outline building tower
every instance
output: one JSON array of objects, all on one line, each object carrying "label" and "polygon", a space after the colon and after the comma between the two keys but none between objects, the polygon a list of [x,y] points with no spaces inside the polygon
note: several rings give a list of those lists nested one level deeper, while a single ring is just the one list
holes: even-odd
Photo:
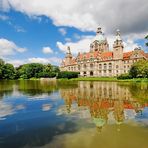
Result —
[{"label": "building tower", "polygon": [[123,59],[123,47],[124,49],[122,38],[121,40],[120,30],[117,30],[116,33],[116,38],[113,45],[113,58],[116,59]]},{"label": "building tower", "polygon": [[101,27],[98,27],[96,33],[96,35],[93,40],[91,44],[90,45],[90,51],[99,51],[101,54],[101,52],[105,52],[109,51],[109,45],[107,41],[107,40],[102,32]]},{"label": "building tower", "polygon": [[68,65],[70,65],[72,58],[72,56],[71,51],[69,46],[68,45],[67,50],[65,60],[65,64]]}]

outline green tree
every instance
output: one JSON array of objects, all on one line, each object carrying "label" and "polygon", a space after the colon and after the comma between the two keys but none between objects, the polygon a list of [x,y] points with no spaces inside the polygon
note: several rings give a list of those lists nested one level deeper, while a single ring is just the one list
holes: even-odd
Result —
[{"label": "green tree", "polygon": [[143,77],[144,78],[148,78],[148,61],[146,60],[139,60],[139,61],[133,64],[129,72],[129,75],[133,78]]},{"label": "green tree", "polygon": [[18,73],[20,76],[20,78],[27,79],[34,77],[38,78],[42,77],[42,74],[44,69],[44,65],[43,64],[35,63],[31,63],[29,64],[25,64],[19,67],[18,69]]},{"label": "green tree", "polygon": [[[145,38],[148,42],[148,36],[148,34]],[[147,41],[146,46],[148,46],[148,43]]]},{"label": "green tree", "polygon": [[2,79],[3,74],[3,70],[4,62],[1,58],[0,61],[0,79]]},{"label": "green tree", "polygon": [[15,79],[15,71],[16,73],[14,66],[11,64],[8,63],[3,66],[2,74],[2,78],[5,79]]}]

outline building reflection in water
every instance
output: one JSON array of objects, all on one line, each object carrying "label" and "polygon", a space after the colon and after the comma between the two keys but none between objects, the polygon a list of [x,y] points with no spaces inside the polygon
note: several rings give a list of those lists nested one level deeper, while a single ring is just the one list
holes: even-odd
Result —
[{"label": "building reflection in water", "polygon": [[96,126],[99,131],[108,123],[118,124],[119,125],[131,119],[134,119],[136,115],[141,114],[144,107],[147,106],[144,102],[141,102],[135,98],[133,98],[128,87],[121,87],[118,83],[112,82],[82,82],[84,81],[80,82],[79,81],[78,88],[62,89],[60,89],[61,98],[65,99],[64,100],[67,113],[71,113],[72,107],[73,104],[77,104],[77,110],[75,110],[76,113],[79,108],[83,107],[87,108],[89,110],[90,116],[92,120]]}]

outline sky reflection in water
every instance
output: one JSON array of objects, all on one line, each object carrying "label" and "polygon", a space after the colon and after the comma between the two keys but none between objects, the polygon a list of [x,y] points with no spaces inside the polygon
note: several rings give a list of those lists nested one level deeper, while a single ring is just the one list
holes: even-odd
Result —
[{"label": "sky reflection in water", "polygon": [[1,81],[0,84],[0,148],[26,148],[36,148],[61,147],[65,148],[78,147],[84,147],[88,148],[90,147],[113,148],[119,147],[128,148],[134,147],[135,148],[147,148],[148,146],[147,138],[148,132],[148,84],[124,84],[112,82],[70,82],[62,84],[59,82],[22,81]]}]

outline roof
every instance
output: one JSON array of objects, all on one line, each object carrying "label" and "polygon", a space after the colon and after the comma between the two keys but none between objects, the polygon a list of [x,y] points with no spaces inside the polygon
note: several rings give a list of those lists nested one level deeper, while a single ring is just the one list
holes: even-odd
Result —
[{"label": "roof", "polygon": [[81,61],[84,57],[87,59],[93,58],[97,58],[97,57],[99,54],[99,52],[97,51],[94,52],[82,53],[78,55],[78,57]]},{"label": "roof", "polygon": [[103,60],[112,59],[113,56],[113,52],[105,52],[100,54],[98,51],[94,51],[96,52],[91,52],[80,54],[79,53],[78,57],[81,61],[84,57],[86,59],[95,58],[99,58],[99,57]]},{"label": "roof", "polygon": [[134,51],[129,51],[131,52],[127,52],[123,53],[123,59],[129,59],[133,52]]},{"label": "roof", "polygon": [[[72,58],[70,64],[68,65],[73,65],[77,64],[77,59],[81,60],[80,61],[84,59],[88,60],[92,58],[95,59],[99,58],[100,60],[101,58],[101,61],[113,60],[113,52],[111,51],[101,53],[98,51],[93,51],[95,52],[89,51],[91,52],[83,53],[79,53],[77,57],[76,58]],[[124,52],[123,55],[123,60],[127,60],[130,59],[130,58],[133,54],[135,51],[130,51],[128,52]],[[142,55],[147,58],[148,58],[148,53],[144,53],[143,49],[142,51],[141,49],[140,54]],[[64,64],[62,65],[65,65],[65,61],[61,62]]]},{"label": "roof", "polygon": [[113,52],[105,52],[100,55],[100,56],[102,59],[103,60],[112,59],[113,55]]}]

